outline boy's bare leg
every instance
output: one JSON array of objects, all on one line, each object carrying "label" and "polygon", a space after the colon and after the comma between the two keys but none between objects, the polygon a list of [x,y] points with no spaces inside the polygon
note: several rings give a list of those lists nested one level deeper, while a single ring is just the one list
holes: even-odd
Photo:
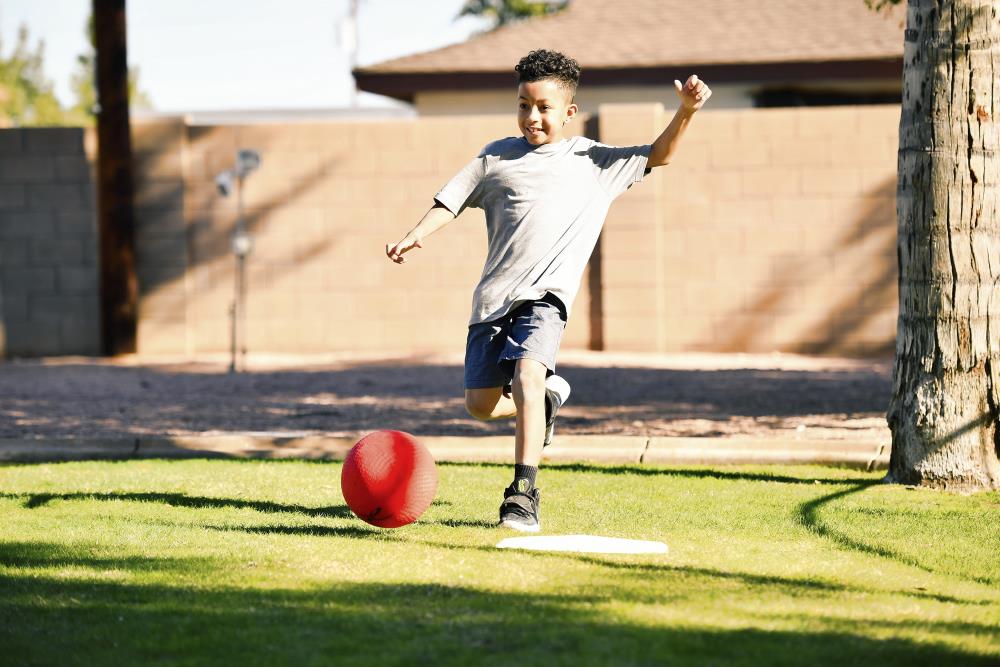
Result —
[{"label": "boy's bare leg", "polygon": [[545,434],[545,383],[547,372],[545,365],[532,359],[521,359],[516,362],[511,397],[504,395],[502,387],[466,389],[466,408],[473,417],[483,420],[491,420],[517,417],[515,433],[515,463],[537,467],[540,461]]},{"label": "boy's bare leg", "polygon": [[514,400],[510,396],[503,394],[503,387],[489,387],[491,388],[471,389],[465,389],[466,403],[466,408],[470,415],[481,420],[492,420],[508,418],[515,416],[517,411]]},{"label": "boy's bare leg", "polygon": [[541,457],[545,431],[545,393],[546,365],[532,359],[519,359],[516,364],[512,386],[513,401],[516,407],[515,452],[515,463],[538,467]]}]

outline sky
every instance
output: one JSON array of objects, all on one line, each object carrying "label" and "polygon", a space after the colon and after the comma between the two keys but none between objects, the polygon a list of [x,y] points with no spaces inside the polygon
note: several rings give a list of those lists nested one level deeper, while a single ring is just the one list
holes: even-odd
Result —
[{"label": "sky", "polygon": [[[349,0],[127,0],[129,65],[138,69],[140,88],[147,93],[157,112],[173,112],[242,109],[297,109],[342,107],[350,105],[353,86],[347,52],[342,46],[341,23],[349,10]],[[465,0],[359,0],[358,63],[365,65],[462,41],[488,24],[485,20],[468,17],[455,20]],[[86,50],[85,27],[92,0],[0,0],[0,54],[10,55],[20,25],[27,25],[32,47],[44,39],[46,72],[62,105],[69,106],[74,101],[68,85],[78,56]],[[362,106],[390,106],[394,102],[364,92],[357,101]]]}]

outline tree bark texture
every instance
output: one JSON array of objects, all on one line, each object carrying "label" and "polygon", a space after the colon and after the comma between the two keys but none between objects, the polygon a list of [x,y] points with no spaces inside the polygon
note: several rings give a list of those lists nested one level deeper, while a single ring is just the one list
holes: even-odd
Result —
[{"label": "tree bark texture", "polygon": [[138,285],[135,270],[135,222],[133,204],[133,174],[129,111],[125,0],[94,0],[92,5],[96,47],[96,84],[99,109],[97,116],[98,149],[97,166],[97,200],[100,255],[102,346],[104,354],[111,355],[136,352]]},{"label": "tree bark texture", "polygon": [[1000,193],[1000,160],[997,155],[1000,87],[1000,8],[989,0],[909,0],[905,36],[903,98],[899,137],[897,205],[898,224],[899,310],[893,393],[886,417],[892,433],[892,452],[886,481],[937,487],[963,492],[1000,488]]}]

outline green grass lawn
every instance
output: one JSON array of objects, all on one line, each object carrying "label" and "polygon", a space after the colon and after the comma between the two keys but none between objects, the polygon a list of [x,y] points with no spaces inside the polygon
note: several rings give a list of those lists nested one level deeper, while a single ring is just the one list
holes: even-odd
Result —
[{"label": "green grass lawn", "polygon": [[438,498],[419,522],[397,530],[378,530],[353,517],[342,501],[337,463],[190,460],[0,466],[0,663],[67,665],[164,664],[415,665],[618,665],[1000,664],[1000,493],[964,497],[878,484],[879,475],[823,467],[679,468],[567,466],[542,469],[544,535],[585,533],[665,541],[668,555],[624,556],[530,553],[494,549],[499,540],[514,534],[492,526],[510,468],[490,465],[441,465]]}]

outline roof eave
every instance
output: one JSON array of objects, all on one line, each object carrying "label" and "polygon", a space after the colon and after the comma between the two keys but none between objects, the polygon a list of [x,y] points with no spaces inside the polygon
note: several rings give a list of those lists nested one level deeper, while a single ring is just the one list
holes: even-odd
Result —
[{"label": "roof eave", "polygon": [[[901,78],[903,62],[901,57],[857,60],[779,62],[731,64],[697,64],[644,67],[586,68],[581,79],[581,85],[670,85],[674,79],[685,79],[691,72],[712,83],[767,82],[790,82],[816,80],[880,80]],[[359,90],[384,95],[412,103],[417,92],[430,91],[508,88],[516,82],[516,73],[509,71],[401,72],[382,72],[356,68],[353,72]]]}]

